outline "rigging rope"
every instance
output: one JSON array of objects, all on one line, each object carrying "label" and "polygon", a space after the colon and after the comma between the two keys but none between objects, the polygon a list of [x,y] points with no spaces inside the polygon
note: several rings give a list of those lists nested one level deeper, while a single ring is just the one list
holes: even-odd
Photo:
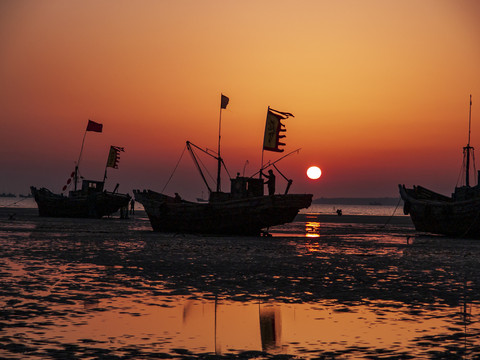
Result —
[{"label": "rigging rope", "polygon": [[475,160],[475,154],[473,150],[472,152],[472,159],[473,165],[474,175],[474,179],[476,179],[476,183],[478,183],[477,174]]},{"label": "rigging rope", "polygon": [[173,176],[175,172],[178,167],[181,160],[185,152],[186,148],[186,146],[185,146],[179,159],[172,173],[164,186],[162,190],[162,194],[169,183]]},{"label": "rigging rope", "polygon": [[465,158],[464,156],[462,163],[457,180],[456,184],[456,188],[457,187],[464,182],[464,170],[466,166],[465,163]]},{"label": "rigging rope", "polygon": [[[203,169],[203,171],[205,171],[208,175],[212,181],[213,182],[215,182],[215,180],[214,178],[208,170],[207,165],[206,167],[204,163],[203,163],[201,158],[197,156],[196,155],[197,160]],[[193,148],[192,151],[193,153]]]}]

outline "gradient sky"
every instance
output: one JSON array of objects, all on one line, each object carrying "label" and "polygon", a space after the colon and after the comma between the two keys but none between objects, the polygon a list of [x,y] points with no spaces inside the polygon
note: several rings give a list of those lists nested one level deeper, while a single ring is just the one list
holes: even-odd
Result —
[{"label": "gradient sky", "polygon": [[[462,163],[462,148],[467,143],[469,94],[473,96],[471,145],[476,146],[480,141],[480,0],[254,1],[126,1],[0,0],[0,192],[28,193],[30,185],[43,186],[59,193],[76,164],[88,118],[104,125],[104,133],[87,133],[80,171],[85,177],[101,180],[110,145],[126,147],[117,170],[109,169],[107,188],[112,189],[118,181],[122,192],[146,188],[161,191],[170,177],[188,140],[202,147],[217,148],[220,93],[227,95],[231,101],[222,114],[222,154],[232,177],[239,171],[251,176],[259,167],[267,106],[296,115],[286,121],[286,152],[303,149],[278,163],[279,169],[294,181],[290,192],[313,193],[315,197],[344,197],[398,196],[397,183],[420,184],[449,195],[457,183]],[[206,192],[190,158],[186,153],[164,192],[178,192],[191,199]],[[324,173],[318,181],[309,180],[304,173],[309,165],[318,165]],[[265,152],[265,160],[278,158],[281,154]],[[278,177],[279,191],[287,185]],[[222,189],[229,190],[226,177]]]}]

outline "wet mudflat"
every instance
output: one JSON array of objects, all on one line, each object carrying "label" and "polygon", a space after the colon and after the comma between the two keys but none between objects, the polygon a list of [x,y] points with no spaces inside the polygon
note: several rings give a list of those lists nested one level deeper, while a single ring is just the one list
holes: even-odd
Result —
[{"label": "wet mudflat", "polygon": [[129,220],[50,219],[37,217],[35,209],[20,209],[11,220],[6,210],[0,212],[0,357],[8,359],[231,359],[400,358],[441,358],[476,359],[480,353],[480,242],[432,236],[416,236],[410,224],[403,219],[384,225],[383,220],[362,222],[361,216],[348,221],[323,223],[320,217],[302,216],[294,223],[271,230],[273,237],[227,237],[153,233],[142,212]]}]

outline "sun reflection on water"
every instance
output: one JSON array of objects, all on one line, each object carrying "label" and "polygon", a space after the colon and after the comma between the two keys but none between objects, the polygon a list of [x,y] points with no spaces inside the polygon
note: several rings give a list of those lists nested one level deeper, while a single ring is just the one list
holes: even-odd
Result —
[{"label": "sun reflection on water", "polygon": [[306,237],[312,238],[316,238],[320,237],[320,223],[315,221],[309,221],[305,223],[305,231]]}]

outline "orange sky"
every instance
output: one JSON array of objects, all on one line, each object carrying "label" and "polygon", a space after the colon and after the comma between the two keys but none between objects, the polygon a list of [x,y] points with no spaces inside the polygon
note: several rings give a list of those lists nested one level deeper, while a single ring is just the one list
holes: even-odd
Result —
[{"label": "orange sky", "polygon": [[[217,146],[220,92],[230,97],[230,103],[222,115],[222,154],[232,175],[242,171],[247,159],[246,174],[251,176],[259,167],[267,106],[296,115],[287,120],[286,152],[302,147],[301,152],[278,163],[280,170],[293,180],[292,192],[313,193],[315,197],[358,196],[398,196],[397,183],[420,184],[449,195],[456,183],[462,162],[462,148],[467,142],[469,93],[473,95],[472,122],[472,146],[480,143],[480,2],[475,0],[257,1],[48,1],[0,0],[0,192],[27,193],[30,185],[45,186],[58,193],[76,164],[88,118],[104,124],[104,133],[87,133],[81,168],[83,176],[101,180],[110,144],[125,147],[118,170],[109,170],[108,189],[120,182],[120,192],[131,192],[132,188],[162,190],[181,155],[186,140],[215,150]],[[193,199],[205,190],[187,153],[165,192],[177,192]],[[305,170],[312,163],[322,168],[323,174],[319,181],[307,180]],[[265,160],[279,158],[279,154],[265,152]],[[278,176],[278,189],[285,186]]]}]

